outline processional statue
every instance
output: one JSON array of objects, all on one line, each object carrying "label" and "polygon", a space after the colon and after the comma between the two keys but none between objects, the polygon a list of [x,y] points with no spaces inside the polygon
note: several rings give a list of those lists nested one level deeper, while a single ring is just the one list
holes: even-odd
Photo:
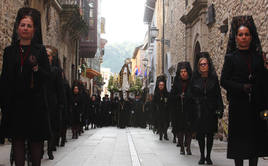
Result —
[{"label": "processional statue", "polygon": [[123,98],[126,99],[128,96],[127,91],[129,90],[130,86],[129,82],[130,76],[130,71],[128,65],[129,64],[125,64],[122,68],[120,72],[120,82],[121,90],[123,94]]}]

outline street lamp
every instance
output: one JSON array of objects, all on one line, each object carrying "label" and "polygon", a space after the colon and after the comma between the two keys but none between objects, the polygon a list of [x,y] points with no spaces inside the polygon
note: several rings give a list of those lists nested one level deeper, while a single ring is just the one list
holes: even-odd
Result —
[{"label": "street lamp", "polygon": [[152,38],[156,38],[157,37],[159,33],[159,29],[158,29],[154,26],[150,28],[150,34]]}]

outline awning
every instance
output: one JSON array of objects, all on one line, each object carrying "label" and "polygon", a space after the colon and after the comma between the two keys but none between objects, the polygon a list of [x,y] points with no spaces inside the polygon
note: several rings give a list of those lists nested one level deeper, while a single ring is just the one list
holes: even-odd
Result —
[{"label": "awning", "polygon": [[97,71],[90,68],[87,68],[86,71],[86,77],[90,78],[91,79],[95,77],[95,76],[99,76],[102,74]]}]

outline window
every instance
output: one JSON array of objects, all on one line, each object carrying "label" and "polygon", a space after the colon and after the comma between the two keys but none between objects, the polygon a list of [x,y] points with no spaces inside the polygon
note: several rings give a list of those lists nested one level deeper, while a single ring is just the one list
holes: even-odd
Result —
[{"label": "window", "polygon": [[95,23],[94,19],[90,19],[89,22],[89,26],[90,28],[94,28]]},{"label": "window", "polygon": [[89,4],[89,17],[92,18],[94,17],[94,4],[95,3],[91,2]]}]

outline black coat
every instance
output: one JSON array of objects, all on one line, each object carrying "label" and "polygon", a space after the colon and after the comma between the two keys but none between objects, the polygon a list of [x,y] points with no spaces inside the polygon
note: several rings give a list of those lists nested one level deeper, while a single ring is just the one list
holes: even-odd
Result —
[{"label": "black coat", "polygon": [[170,95],[170,101],[171,117],[173,129],[173,131],[177,133],[180,132],[187,132],[192,131],[194,119],[195,119],[194,114],[193,104],[194,104],[191,92],[190,85],[191,87],[190,81],[185,82],[185,87],[183,100],[181,96],[183,92],[183,90],[182,81],[179,81],[177,85],[173,85]]},{"label": "black coat", "polygon": [[[252,67],[253,80],[251,81],[248,79],[249,73],[248,65],[244,59],[248,57],[248,53],[244,53],[238,51],[230,55],[226,55],[221,77],[221,84],[227,91],[228,98],[229,102],[229,116],[228,139],[228,144],[227,157],[230,158],[249,159],[258,156],[268,156],[268,146],[267,142],[268,138],[265,123],[264,121],[260,120],[259,112],[267,108],[267,101],[265,101],[265,95],[267,95],[267,90],[265,93],[264,84],[264,74],[265,70],[263,66],[263,60],[261,56],[253,55],[251,62],[252,62],[251,69]],[[251,102],[249,102],[249,97],[247,93],[243,91],[243,84],[249,83],[253,85],[252,89],[252,93]]]},{"label": "black coat", "polygon": [[96,101],[90,100],[89,108],[90,116],[90,121],[95,124],[99,124],[100,119],[99,119],[98,115],[99,115],[100,108],[99,110],[99,105],[98,101],[94,100]]},{"label": "black coat", "polygon": [[57,67],[53,66],[49,69],[51,69],[50,76],[47,82],[47,86],[48,104],[49,112],[51,125],[52,129],[54,132],[58,132],[61,130],[62,126],[62,121],[64,105],[64,88],[63,81],[61,76],[61,72],[59,71]]},{"label": "black coat", "polygon": [[133,104],[134,104],[133,107],[134,105],[135,119],[135,126],[144,127],[145,125],[145,117],[143,109],[143,101],[142,103],[141,99],[137,100],[135,100]]},{"label": "black coat", "polygon": [[[24,63],[23,70],[21,70],[21,59],[18,45],[12,45],[6,48],[4,52],[3,61],[1,80],[1,107],[3,111],[3,122],[1,126],[5,137],[13,138],[15,137],[38,140],[42,140],[48,138],[51,134],[49,126],[48,114],[47,105],[46,86],[46,82],[49,77],[49,64],[46,52],[45,47],[41,45],[36,45],[32,44],[30,47],[30,52]],[[36,72],[33,72],[32,65],[29,60],[30,55],[36,57],[37,63],[40,69]],[[34,85],[33,89],[30,85]]]},{"label": "black coat", "polygon": [[165,93],[158,92],[160,93],[155,93],[153,98],[153,102],[155,106],[156,110],[156,121],[158,128],[161,124],[162,125],[168,126],[170,121],[170,114],[168,104],[169,93],[167,92],[163,92]]},{"label": "black coat", "polygon": [[217,113],[223,114],[223,103],[218,79],[216,75],[210,74],[209,75],[206,79],[202,78],[199,74],[197,74],[193,76],[191,89],[194,103],[195,115],[196,119],[194,123],[194,128],[195,132],[200,133],[213,133],[217,132],[218,128],[218,118]]},{"label": "black coat", "polygon": [[102,124],[108,126],[106,125],[111,125],[112,121],[112,112],[111,101],[108,99],[104,99],[101,103],[101,107],[102,119],[101,117]]},{"label": "black coat", "polygon": [[73,94],[72,97],[72,125],[75,125],[76,126],[81,124],[82,122],[82,114],[84,110],[84,103],[83,96],[80,94]]},{"label": "black coat", "polygon": [[117,117],[118,127],[123,128],[126,126],[127,114],[127,104],[126,106],[127,101],[121,100],[115,103],[115,105],[114,109],[116,109],[113,111],[116,111],[118,116]]},{"label": "black coat", "polygon": [[152,125],[154,124],[154,120],[153,115],[155,111],[155,106],[152,101],[148,101],[147,103],[146,101],[144,108],[145,110],[146,120],[148,124]]},{"label": "black coat", "polygon": [[67,80],[65,79],[63,80],[64,92],[64,108],[62,116],[63,114],[63,125],[66,127],[71,124],[71,106],[72,102],[71,100],[72,96],[71,89]]}]

